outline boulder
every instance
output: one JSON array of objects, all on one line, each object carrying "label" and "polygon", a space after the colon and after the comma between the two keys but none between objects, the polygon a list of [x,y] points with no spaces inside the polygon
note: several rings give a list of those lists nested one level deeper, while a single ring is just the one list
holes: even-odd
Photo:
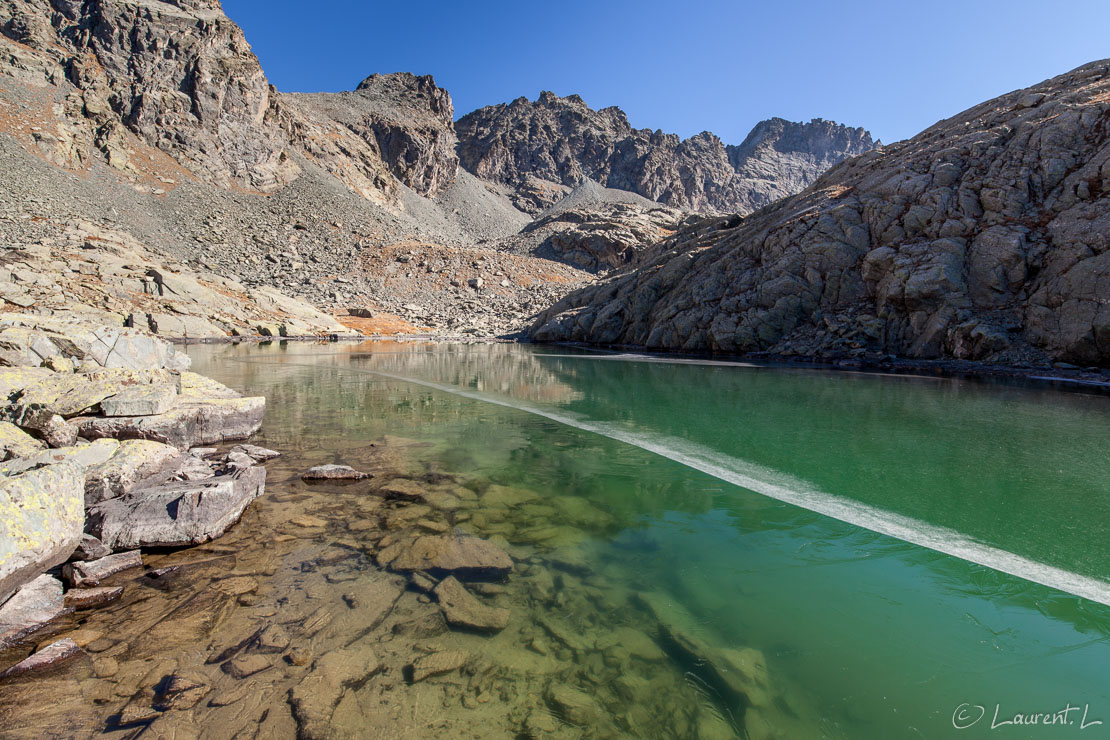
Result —
[{"label": "boulder", "polygon": [[499,631],[507,627],[510,617],[510,610],[506,609],[486,606],[480,602],[455,578],[449,576],[436,586],[434,593],[439,602],[447,622],[453,626],[473,630],[487,632]]},{"label": "boulder", "polygon": [[98,586],[102,580],[121,571],[142,566],[140,550],[132,550],[89,561],[76,561],[65,565],[63,569],[63,575],[67,582],[74,588]]},{"label": "boulder", "polygon": [[107,461],[118,451],[120,443],[113,439],[100,439],[93,442],[45,450],[30,457],[13,459],[0,466],[0,474],[12,476],[37,467],[66,463],[76,465],[84,471],[90,467],[97,466]]},{"label": "boulder", "polygon": [[178,395],[175,385],[146,385],[132,387],[105,399],[100,402],[101,411],[105,417],[150,416],[164,413],[172,409],[178,403]]},{"label": "boulder", "polygon": [[0,650],[9,647],[41,627],[64,612],[65,608],[62,583],[56,578],[44,573],[23,586],[0,607]]},{"label": "boulder", "polygon": [[0,603],[7,599],[16,589],[50,568],[65,562],[80,542],[85,517],[82,468],[71,463],[59,463],[0,480]]},{"label": "boulder", "polygon": [[422,656],[414,660],[405,670],[405,676],[409,683],[416,683],[435,676],[444,674],[459,669],[465,665],[471,656],[466,651],[441,651]]},{"label": "boulder", "polygon": [[88,534],[82,534],[81,539],[76,549],[71,556],[70,559],[74,561],[85,561],[96,560],[107,556],[111,554],[111,550],[104,546],[99,539]]},{"label": "boulder", "polygon": [[[118,449],[109,459],[88,469],[85,478],[85,505],[90,507],[102,501],[125,494],[142,481],[170,468],[180,461],[183,454],[178,448],[151,440],[126,440],[119,444]],[[206,467],[210,476],[212,471]]]},{"label": "boulder", "polygon": [[31,656],[0,673],[0,679],[7,678],[32,671],[36,671],[51,667],[71,658],[75,657],[83,652],[76,642],[68,638],[66,638],[55,642],[41,649]]},{"label": "boulder", "polygon": [[187,370],[191,362],[189,356],[176,353],[174,346],[169,342],[146,335],[139,331],[113,327],[101,327],[93,332],[94,340],[89,349],[89,355],[97,364],[110,368],[149,369],[164,368],[178,370]]},{"label": "boulder", "polygon": [[71,589],[64,594],[64,607],[79,610],[89,609],[103,606],[120,598],[123,593],[123,586],[117,587],[100,587]]},{"label": "boulder", "polygon": [[104,501],[89,509],[86,530],[115,551],[143,547],[185,546],[203,543],[220,536],[241,517],[248,504],[264,492],[266,468],[254,467],[232,475],[226,475],[198,481],[175,481],[148,488],[138,488],[123,496]]},{"label": "boulder", "polygon": [[45,442],[48,447],[65,447],[75,445],[78,435],[78,428],[73,424],[67,421],[61,416],[44,409],[38,409],[27,414],[19,421],[18,426]]},{"label": "boulder", "polygon": [[495,545],[483,539],[463,534],[425,535],[411,542],[401,542],[384,549],[377,554],[379,563],[397,572],[424,571],[436,577],[451,575],[467,580],[490,580],[506,576],[513,568],[513,562],[509,555]]},{"label": "boulder", "polygon": [[0,421],[0,461],[6,461],[12,458],[27,457],[34,455],[45,447],[44,443],[31,436],[13,424]]},{"label": "boulder", "polygon": [[258,431],[261,425],[265,409],[265,398],[261,397],[217,399],[205,402],[184,402],[168,412],[154,416],[96,417],[79,417],[73,420],[82,437],[90,439],[109,437],[120,439],[147,439],[169,444],[184,450],[197,446],[229,440],[246,438]]},{"label": "boulder", "polygon": [[372,474],[366,473],[345,465],[327,464],[312,467],[302,475],[302,479],[307,481],[324,480],[360,480],[372,477]]},{"label": "boulder", "polygon": [[230,452],[236,452],[244,454],[257,462],[262,462],[279,457],[281,453],[274,450],[250,444],[243,444],[235,445]]}]

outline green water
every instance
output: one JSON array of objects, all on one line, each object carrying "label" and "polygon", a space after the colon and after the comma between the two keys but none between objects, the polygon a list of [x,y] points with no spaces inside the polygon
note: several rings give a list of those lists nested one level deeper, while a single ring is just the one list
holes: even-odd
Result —
[{"label": "green water", "polygon": [[[260,346],[191,347],[196,370],[269,400],[263,443],[283,449],[339,451],[389,435],[431,441],[438,466],[481,482],[524,487],[561,502],[583,499],[605,515],[575,523],[580,535],[569,540],[599,580],[635,592],[662,592],[694,615],[704,638],[722,646],[762,650],[785,712],[817,736],[844,738],[1096,737],[1110,735],[1110,608],[1043,584],[1079,582],[1081,592],[1102,589],[1110,573],[1110,397],[1024,385],[666,361],[511,345],[381,344],[341,345],[291,343]],[[991,718],[1058,711],[1071,704],[1070,726],[990,728]],[[986,716],[967,730],[953,727],[953,713],[964,703],[985,708]],[[985,545],[971,559],[997,561],[1017,576],[956,557],[968,543]],[[892,520],[907,532],[905,539],[881,534]]]}]

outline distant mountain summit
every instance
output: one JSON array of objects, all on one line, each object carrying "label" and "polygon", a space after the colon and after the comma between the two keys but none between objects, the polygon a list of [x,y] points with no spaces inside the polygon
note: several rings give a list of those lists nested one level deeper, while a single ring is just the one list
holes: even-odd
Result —
[{"label": "distant mountain summit", "polygon": [[836,358],[947,358],[1015,364],[1110,365],[1110,61],[1104,60],[983,103],[935,125],[912,138],[836,165],[807,189],[747,217],[695,225],[640,251],[630,269],[574,294],[541,316],[532,330],[537,339],[582,341],[688,351],[753,352]]},{"label": "distant mountain summit", "polygon": [[517,207],[534,213],[547,207],[587,177],[607,187],[631,191],[666,205],[694,210],[749,213],[781,197],[798,192],[838,161],[873,149],[878,145],[867,131],[819,119],[806,123],[793,123],[777,118],[759,123],[739,146],[726,146],[715,134],[704,132],[686,139],[659,131],[632,128],[624,112],[614,106],[594,111],[577,94],[562,98],[546,90],[534,102],[522,97],[510,103],[484,107],[456,121],[461,166],[478,176],[515,188]]}]

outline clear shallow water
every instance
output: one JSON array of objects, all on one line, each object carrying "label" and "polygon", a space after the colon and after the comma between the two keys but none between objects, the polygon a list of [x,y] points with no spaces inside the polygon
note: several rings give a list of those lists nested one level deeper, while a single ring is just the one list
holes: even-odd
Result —
[{"label": "clear shallow water", "polygon": [[[1089,704],[1088,720],[1110,720],[1110,607],[810,510],[835,505],[850,519],[866,515],[878,530],[896,523],[913,539],[940,537],[935,546],[963,551],[971,543],[1035,580],[1099,589],[1110,576],[1110,399],[1101,396],[976,382],[639,360],[527,347],[393,344],[291,345],[190,348],[198,371],[270,400],[263,442],[282,449],[347,448],[388,434],[433,442],[437,465],[477,481],[523,487],[547,497],[587,501],[604,515],[556,543],[582,554],[598,582],[621,590],[662,593],[692,613],[705,640],[721,646],[760,649],[788,715],[816,736],[861,738],[952,737],[954,711],[963,703],[984,706],[988,716],[958,736],[988,737],[996,703],[1000,718]],[[1079,729],[1080,712],[1072,712],[1072,727],[1000,727],[1012,737],[1099,736],[1108,724]],[[544,550],[544,541],[509,529],[498,533]],[[750,489],[798,497],[799,507]]]}]

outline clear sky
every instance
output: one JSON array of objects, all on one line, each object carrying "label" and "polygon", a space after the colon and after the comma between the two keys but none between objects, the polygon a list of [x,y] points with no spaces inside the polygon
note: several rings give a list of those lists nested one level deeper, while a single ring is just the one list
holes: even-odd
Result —
[{"label": "clear sky", "polygon": [[932,2],[816,0],[799,1],[655,0],[516,0],[436,2],[356,0],[222,0],[227,14],[242,26],[272,83],[285,92],[350,90],[374,71],[430,74],[451,93],[457,114],[523,96],[533,99],[545,88],[560,95],[579,94],[595,109],[616,104],[626,112],[633,126],[689,135],[711,129],[727,143],[739,143],[757,121],[774,116],[800,121],[820,117],[867,128],[886,143],[907,137],[982,100],[1044,80],[1085,63],[1110,56],[1110,0],[936,0]]}]

